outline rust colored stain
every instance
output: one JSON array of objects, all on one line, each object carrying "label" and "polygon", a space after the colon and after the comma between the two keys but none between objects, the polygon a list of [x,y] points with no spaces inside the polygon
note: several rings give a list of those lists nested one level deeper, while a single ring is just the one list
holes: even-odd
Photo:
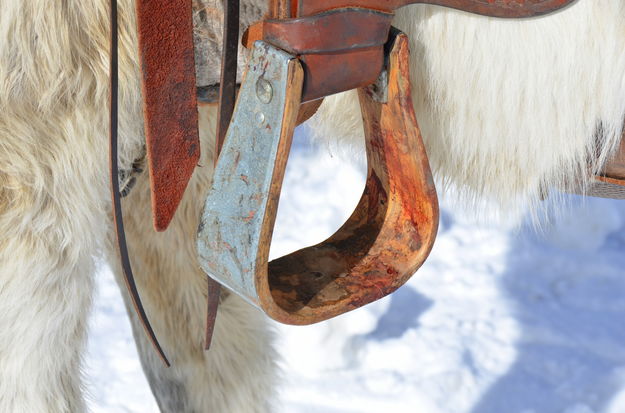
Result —
[{"label": "rust colored stain", "polygon": [[141,61],[145,128],[154,226],[157,231],[165,230],[173,217],[200,156],[193,39],[192,12],[191,0],[138,0],[136,5],[139,40],[139,49]]}]

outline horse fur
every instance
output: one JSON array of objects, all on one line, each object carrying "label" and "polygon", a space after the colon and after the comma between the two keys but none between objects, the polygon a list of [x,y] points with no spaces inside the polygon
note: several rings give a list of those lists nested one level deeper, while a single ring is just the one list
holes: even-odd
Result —
[{"label": "horse fur", "polygon": [[[585,192],[593,176],[613,153],[620,141],[625,112],[625,4],[622,0],[580,1],[554,14],[525,20],[506,20],[483,17],[435,6],[414,5],[398,10],[394,25],[410,35],[414,106],[433,171],[443,184],[454,186],[468,201],[487,199],[498,205],[505,216],[539,208],[540,200],[551,190]],[[313,122],[315,134],[318,138],[335,137],[350,142],[362,139],[361,117],[355,94],[350,92],[326,100]]]},{"label": "horse fur", "polygon": [[[32,413],[47,412],[80,412],[85,410],[81,372],[81,362],[92,295],[96,256],[108,255],[119,279],[117,256],[111,242],[110,195],[108,185],[108,46],[109,28],[108,1],[0,0],[0,205],[0,374],[0,412]],[[163,412],[269,412],[275,386],[275,354],[270,344],[271,333],[261,313],[233,295],[223,294],[211,352],[202,351],[206,280],[197,263],[194,241],[203,200],[211,175],[213,137],[215,110],[207,107],[201,112],[203,157],[168,232],[155,234],[147,217],[149,209],[147,176],[142,176],[124,204],[130,248],[144,305],[174,367],[167,369],[156,359],[133,312],[129,311],[143,365],[157,401]],[[120,0],[120,165],[126,170],[143,152],[142,114],[133,2]]]},{"label": "horse fur", "polygon": [[[107,166],[108,32],[108,1],[0,0],[0,233],[4,234],[0,242],[0,412],[81,412],[85,407],[80,369],[93,288],[96,257],[108,256],[119,279],[120,273],[112,243]],[[411,36],[415,107],[435,174],[469,194],[498,200],[507,210],[534,205],[546,188],[584,187],[613,151],[620,136],[625,108],[625,23],[622,18],[625,6],[621,0],[580,0],[565,10],[541,18],[511,21],[484,18],[434,6],[413,6],[399,10],[395,24]],[[276,355],[271,346],[271,333],[264,317],[236,296],[223,292],[212,350],[207,353],[200,349],[205,303],[205,276],[198,269],[194,240],[202,202],[210,180],[215,108],[201,109],[202,160],[169,230],[159,235],[150,230],[147,177],[143,174],[124,204],[128,238],[141,294],[147,311],[174,367],[165,370],[150,348],[132,310],[130,314],[144,369],[161,410],[168,412],[270,412],[277,381]],[[127,169],[144,151],[133,1],[120,0],[120,165]],[[310,124],[319,136],[350,141],[362,139],[360,116],[352,93],[328,98]],[[218,73],[219,27],[215,22],[222,11],[217,4],[196,0],[197,40],[208,64],[198,64],[199,84],[214,82]],[[251,21],[264,13],[262,0],[244,1],[243,16]]]}]

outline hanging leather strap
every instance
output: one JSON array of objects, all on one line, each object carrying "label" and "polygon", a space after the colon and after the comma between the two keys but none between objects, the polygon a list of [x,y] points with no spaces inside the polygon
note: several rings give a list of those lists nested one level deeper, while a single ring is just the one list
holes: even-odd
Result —
[{"label": "hanging leather strap", "polygon": [[[239,36],[239,17],[240,7],[239,0],[225,0],[224,9],[224,15],[221,70],[216,137],[215,157],[214,161],[216,165],[233,113],[236,99],[237,85],[238,54]],[[207,312],[205,330],[205,350],[210,349],[217,313],[221,288],[220,283],[207,276]]]},{"label": "hanging leather strap", "polygon": [[124,278],[131,300],[139,319],[149,338],[165,365],[169,367],[169,362],[160,345],[151,326],[143,307],[135,282],[129,258],[124,229],[119,184],[118,151],[118,33],[117,10],[117,0],[110,0],[110,18],[111,22],[110,43],[110,132],[109,136],[110,140],[110,175],[114,222]]},{"label": "hanging leather strap", "polygon": [[154,227],[158,231],[164,231],[169,224],[181,200],[189,180],[199,160],[200,152],[197,105],[192,10],[192,0],[136,0],[138,36],[144,106],[144,119]]},{"label": "hanging leather strap", "polygon": [[222,57],[219,96],[215,162],[220,152],[234,109],[236,97],[236,88],[238,63],[239,27],[239,11],[240,7],[239,0],[225,0],[224,9],[223,42],[222,40]]}]

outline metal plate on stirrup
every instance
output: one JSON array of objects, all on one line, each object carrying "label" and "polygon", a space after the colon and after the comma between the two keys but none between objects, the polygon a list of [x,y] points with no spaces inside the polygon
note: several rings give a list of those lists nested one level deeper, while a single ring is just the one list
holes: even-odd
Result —
[{"label": "metal plate on stirrup", "polygon": [[273,228],[273,223],[264,222],[271,203],[277,203],[281,188],[275,188],[274,170],[280,171],[285,168],[275,165],[286,162],[299,105],[303,76],[300,64],[294,57],[266,43],[260,41],[255,43],[252,55],[240,92],[232,120],[214,174],[212,187],[205,204],[200,223],[197,246],[202,269],[210,276],[256,305],[255,274],[267,266],[267,255],[271,234],[266,234],[265,228]]}]

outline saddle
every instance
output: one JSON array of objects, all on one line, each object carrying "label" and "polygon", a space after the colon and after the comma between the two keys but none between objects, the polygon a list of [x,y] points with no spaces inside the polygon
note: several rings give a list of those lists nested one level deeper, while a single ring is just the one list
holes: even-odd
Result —
[{"label": "saddle", "polygon": [[[412,103],[409,70],[408,37],[391,26],[395,9],[417,3],[437,5],[497,18],[526,18],[553,12],[570,4],[574,0],[269,0],[269,15],[246,30],[241,41],[252,52],[238,95],[236,80],[239,33],[239,0],[226,0],[225,8],[217,138],[217,158],[212,186],[206,200],[198,232],[197,247],[200,266],[208,276],[208,307],[206,347],[210,344],[221,284],[281,322],[300,325],[322,321],[362,306],[392,293],[415,273],[429,255],[438,228],[438,206],[436,192]],[[364,121],[368,167],[366,185],[360,202],[347,222],[328,240],[269,262],[268,255],[283,178],[295,125],[313,114],[325,96],[357,88]],[[198,125],[191,0],[136,0],[146,140],[154,229],[164,231],[172,219],[199,158]],[[111,183],[115,223],[123,270],[132,301],[147,333],[164,362],[169,365],[143,309],[133,277],[123,229],[117,160],[117,0],[111,0]]]}]

